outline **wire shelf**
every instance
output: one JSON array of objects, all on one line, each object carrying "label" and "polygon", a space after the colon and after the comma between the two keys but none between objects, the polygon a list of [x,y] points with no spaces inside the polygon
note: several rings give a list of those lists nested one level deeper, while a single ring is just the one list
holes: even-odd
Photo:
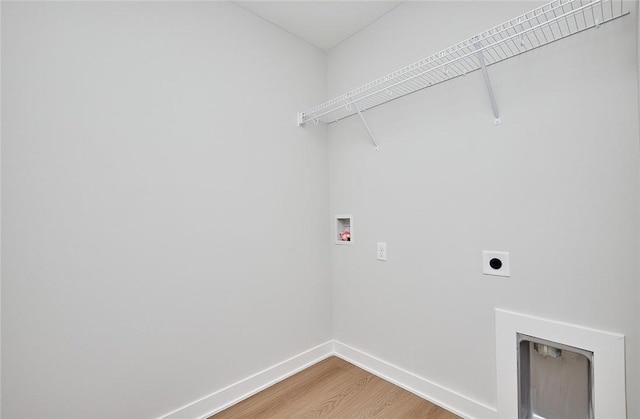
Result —
[{"label": "wire shelf", "polygon": [[308,110],[298,113],[298,123],[303,124],[309,121],[331,123],[406,95],[467,74],[482,68],[482,61],[488,66],[569,36],[600,25],[629,13],[623,9],[623,0],[555,0],[432,55]]}]

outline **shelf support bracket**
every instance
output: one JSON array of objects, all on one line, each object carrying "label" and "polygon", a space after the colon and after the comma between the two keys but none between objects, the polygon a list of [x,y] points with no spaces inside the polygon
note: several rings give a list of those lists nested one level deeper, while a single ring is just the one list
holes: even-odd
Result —
[{"label": "shelf support bracket", "polygon": [[363,123],[375,147],[375,151],[379,151],[379,145],[368,124],[362,113],[356,104],[351,101],[353,100],[348,99],[349,106],[353,106],[360,118]]},{"label": "shelf support bracket", "polygon": [[476,42],[474,45],[477,52],[477,56],[482,72],[489,96],[494,117],[494,125],[501,125],[501,120],[498,107],[495,98],[493,90],[489,76],[486,67],[484,58],[480,43]]}]

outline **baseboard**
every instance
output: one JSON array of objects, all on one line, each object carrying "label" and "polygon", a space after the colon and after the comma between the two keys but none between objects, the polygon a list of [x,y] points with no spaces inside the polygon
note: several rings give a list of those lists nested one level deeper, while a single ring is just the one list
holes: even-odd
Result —
[{"label": "baseboard", "polygon": [[160,419],[199,419],[206,418],[225,409],[278,382],[334,354],[332,340],[315,347],[224,388],[175,410],[161,417]]},{"label": "baseboard", "polygon": [[334,341],[334,354],[339,357],[373,374],[405,389],[464,418],[471,419],[497,419],[497,410],[456,392],[429,381],[410,372],[337,341]]},{"label": "baseboard", "polygon": [[456,392],[429,381],[410,372],[340,342],[332,340],[317,346],[202,398],[164,415],[159,419],[203,419],[221,411],[294,374],[330,356],[335,355],[379,377],[397,385],[466,419],[497,419],[496,409],[469,398]]}]

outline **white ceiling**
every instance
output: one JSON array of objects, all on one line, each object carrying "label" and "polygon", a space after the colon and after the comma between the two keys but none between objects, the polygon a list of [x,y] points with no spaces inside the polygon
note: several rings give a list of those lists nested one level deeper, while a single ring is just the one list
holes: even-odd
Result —
[{"label": "white ceiling", "polygon": [[235,1],[236,4],[289,32],[326,51],[353,35],[403,2],[399,1],[275,1],[262,1]]}]

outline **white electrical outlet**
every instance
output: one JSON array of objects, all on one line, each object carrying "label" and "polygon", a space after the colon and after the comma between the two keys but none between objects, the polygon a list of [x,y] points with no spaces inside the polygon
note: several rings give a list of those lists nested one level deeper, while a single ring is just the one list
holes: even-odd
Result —
[{"label": "white electrical outlet", "polygon": [[510,277],[510,267],[509,252],[499,251],[483,251],[483,274],[497,276]]},{"label": "white electrical outlet", "polygon": [[387,244],[384,242],[378,242],[377,245],[377,260],[382,261],[386,261],[387,259]]}]

